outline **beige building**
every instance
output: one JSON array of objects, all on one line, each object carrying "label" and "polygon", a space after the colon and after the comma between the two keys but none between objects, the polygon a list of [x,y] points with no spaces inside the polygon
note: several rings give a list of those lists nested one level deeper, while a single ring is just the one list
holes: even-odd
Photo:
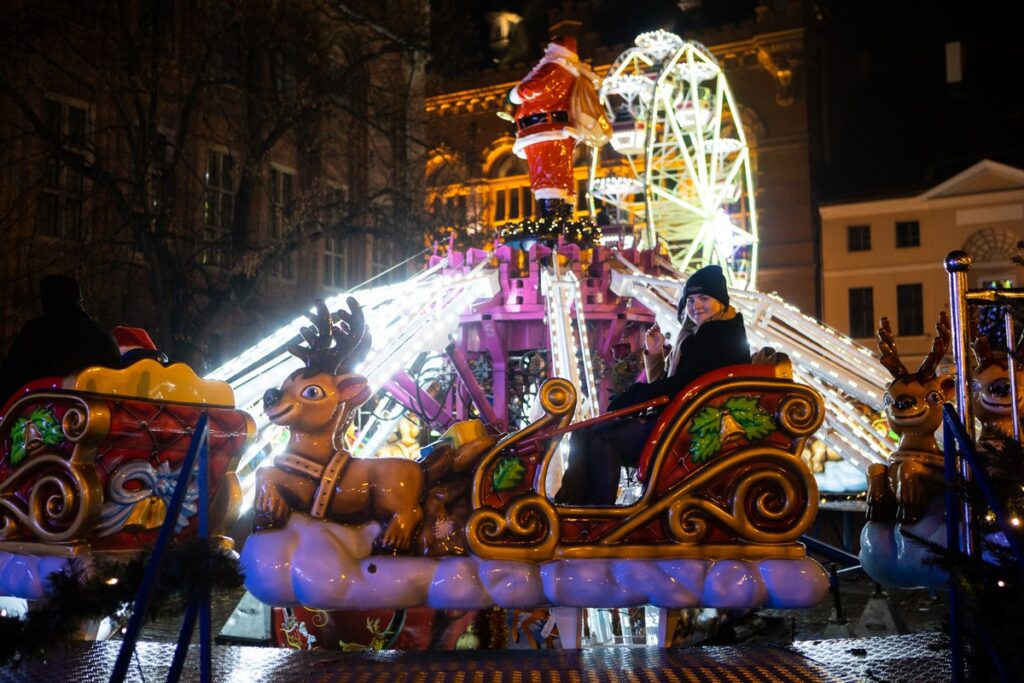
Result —
[{"label": "beige building", "polygon": [[1010,260],[1019,253],[1017,242],[1024,238],[1024,171],[985,159],[933,188],[913,196],[823,206],[819,208],[822,228],[823,322],[872,347],[879,319],[887,315],[899,340],[899,348],[904,359],[915,361],[928,352],[938,314],[949,307],[948,280],[943,264],[946,254],[957,249],[967,252],[974,261],[968,278],[970,288],[1017,286],[1024,284],[1024,271]]}]

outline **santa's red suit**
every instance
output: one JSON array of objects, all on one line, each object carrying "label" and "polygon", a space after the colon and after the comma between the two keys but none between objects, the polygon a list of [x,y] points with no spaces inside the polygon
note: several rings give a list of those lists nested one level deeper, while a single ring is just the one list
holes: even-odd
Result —
[{"label": "santa's red suit", "polygon": [[581,67],[575,48],[575,41],[570,38],[555,39],[548,45],[544,56],[525,78],[509,94],[510,101],[517,106],[515,119],[517,139],[513,148],[514,153],[528,162],[531,187],[536,200],[560,199],[570,204],[576,195],[573,174],[573,154],[577,137],[570,118],[570,97]]}]

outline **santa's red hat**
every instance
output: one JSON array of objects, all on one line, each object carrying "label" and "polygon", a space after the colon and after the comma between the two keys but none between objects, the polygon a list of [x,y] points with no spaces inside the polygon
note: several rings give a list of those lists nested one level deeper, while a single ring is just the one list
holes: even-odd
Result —
[{"label": "santa's red hat", "polygon": [[121,326],[117,326],[111,331],[119,347],[119,351],[123,354],[130,350],[137,349],[156,350],[156,346],[146,331],[141,328]]},{"label": "santa's red hat", "polygon": [[549,41],[549,44],[557,45],[566,49],[577,55],[578,53],[577,42],[575,38],[571,36],[556,35],[551,37]]}]

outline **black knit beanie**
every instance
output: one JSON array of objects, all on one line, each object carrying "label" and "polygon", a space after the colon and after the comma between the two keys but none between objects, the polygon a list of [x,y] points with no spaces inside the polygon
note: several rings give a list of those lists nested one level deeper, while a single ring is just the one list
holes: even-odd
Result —
[{"label": "black knit beanie", "polygon": [[685,307],[687,298],[693,294],[702,294],[710,296],[719,301],[724,307],[728,307],[730,302],[726,281],[720,265],[709,265],[699,269],[689,276],[685,283],[683,294],[678,304],[677,315],[681,320]]}]

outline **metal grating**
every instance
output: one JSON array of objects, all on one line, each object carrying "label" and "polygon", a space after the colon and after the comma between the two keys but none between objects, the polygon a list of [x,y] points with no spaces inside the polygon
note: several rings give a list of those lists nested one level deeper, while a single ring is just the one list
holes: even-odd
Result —
[{"label": "metal grating", "polygon": [[[940,634],[915,634],[878,638],[801,641],[786,647],[751,646],[705,647],[670,650],[655,648],[609,648],[568,651],[376,652],[296,651],[279,648],[220,646],[213,648],[213,678],[220,683],[270,681],[456,683],[725,683],[768,681],[779,683],[818,681],[830,683],[853,683],[857,681],[943,682],[950,680],[948,640]],[[0,683],[66,683],[106,681],[116,659],[120,642],[87,643],[46,661],[30,661],[0,671]],[[164,681],[174,652],[172,643],[141,642],[127,680],[139,682]],[[198,648],[193,645],[181,680],[198,681]]]}]

